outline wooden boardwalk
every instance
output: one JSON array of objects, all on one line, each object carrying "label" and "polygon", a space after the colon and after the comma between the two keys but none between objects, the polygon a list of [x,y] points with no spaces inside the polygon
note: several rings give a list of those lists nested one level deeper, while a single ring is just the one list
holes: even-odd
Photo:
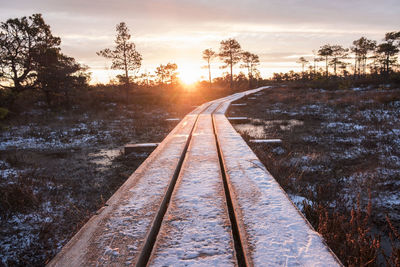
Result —
[{"label": "wooden boardwalk", "polygon": [[49,266],[206,266],[341,266],[340,262],[289,199],[285,193],[232,126],[224,115],[230,103],[246,95],[258,92],[265,88],[258,88],[206,103],[195,109],[184,118],[146,160],[96,214],[81,229],[49,264]]}]

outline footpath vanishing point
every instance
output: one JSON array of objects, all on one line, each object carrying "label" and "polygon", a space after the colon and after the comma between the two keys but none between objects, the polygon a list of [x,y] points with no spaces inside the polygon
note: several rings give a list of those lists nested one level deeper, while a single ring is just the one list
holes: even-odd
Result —
[{"label": "footpath vanishing point", "polygon": [[233,127],[224,115],[230,103],[250,94],[257,93],[267,87],[261,87],[205,103],[184,117],[164,140],[106,203],[60,251],[48,266],[217,266],[341,266],[340,262],[291,201],[287,195]]}]

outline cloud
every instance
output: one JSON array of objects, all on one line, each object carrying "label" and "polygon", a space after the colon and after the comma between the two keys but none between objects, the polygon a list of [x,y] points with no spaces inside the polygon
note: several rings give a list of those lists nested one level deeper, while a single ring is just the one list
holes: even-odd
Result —
[{"label": "cloud", "polygon": [[326,43],[350,45],[352,41],[363,35],[379,41],[387,31],[399,30],[398,15],[400,11],[398,0],[338,0],[334,1],[320,0],[249,0],[245,1],[235,0],[103,0],[90,1],[74,0],[65,1],[43,0],[0,0],[0,17],[2,21],[10,17],[18,17],[35,13],[42,13],[47,23],[51,25],[54,34],[61,37],[63,51],[95,69],[102,69],[110,62],[97,56],[95,52],[113,45],[116,24],[124,20],[130,29],[137,48],[144,58],[144,67],[149,68],[169,61],[190,62],[202,65],[201,51],[210,47],[217,51],[221,40],[231,37],[237,38],[244,49],[260,55],[263,66],[273,68],[279,65],[296,67],[296,56],[310,54],[312,50]]}]

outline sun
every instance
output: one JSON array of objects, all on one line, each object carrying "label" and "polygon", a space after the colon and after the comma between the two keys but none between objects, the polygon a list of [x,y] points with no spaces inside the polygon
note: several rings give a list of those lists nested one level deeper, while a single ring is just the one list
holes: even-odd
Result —
[{"label": "sun", "polygon": [[200,79],[201,73],[200,75],[200,70],[193,67],[183,66],[179,68],[179,75],[178,75],[181,82],[187,85],[190,85],[196,82]]}]

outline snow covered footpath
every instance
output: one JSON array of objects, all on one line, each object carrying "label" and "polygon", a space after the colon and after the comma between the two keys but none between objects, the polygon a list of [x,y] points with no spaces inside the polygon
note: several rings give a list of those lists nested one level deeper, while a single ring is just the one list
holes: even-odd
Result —
[{"label": "snow covered footpath", "polygon": [[182,170],[177,182],[171,203],[165,216],[150,261],[149,266],[185,266],[194,264],[204,266],[231,266],[236,265],[236,261],[229,217],[225,200],[224,192],[213,128],[211,115],[201,114],[198,119]]},{"label": "snow covered footpath", "polygon": [[[335,256],[324,243],[321,237],[314,231],[275,180],[268,172],[238,133],[233,128],[224,114],[230,103],[248,94],[255,93],[265,88],[259,88],[209,102],[201,106],[186,116],[149,157],[111,198],[106,204],[71,240],[55,258],[50,262],[49,266],[108,266],[135,265],[143,256],[143,252],[152,249],[148,266],[237,266],[232,230],[226,203],[212,119],[214,120],[236,218],[246,260],[250,266],[341,266]],[[166,203],[166,196],[173,183],[173,178],[179,170],[181,159],[183,162],[176,185],[156,239],[154,247],[147,247],[154,233],[160,213],[160,207]],[[190,144],[183,160],[188,140]],[[217,108],[220,113],[212,115]]]}]

